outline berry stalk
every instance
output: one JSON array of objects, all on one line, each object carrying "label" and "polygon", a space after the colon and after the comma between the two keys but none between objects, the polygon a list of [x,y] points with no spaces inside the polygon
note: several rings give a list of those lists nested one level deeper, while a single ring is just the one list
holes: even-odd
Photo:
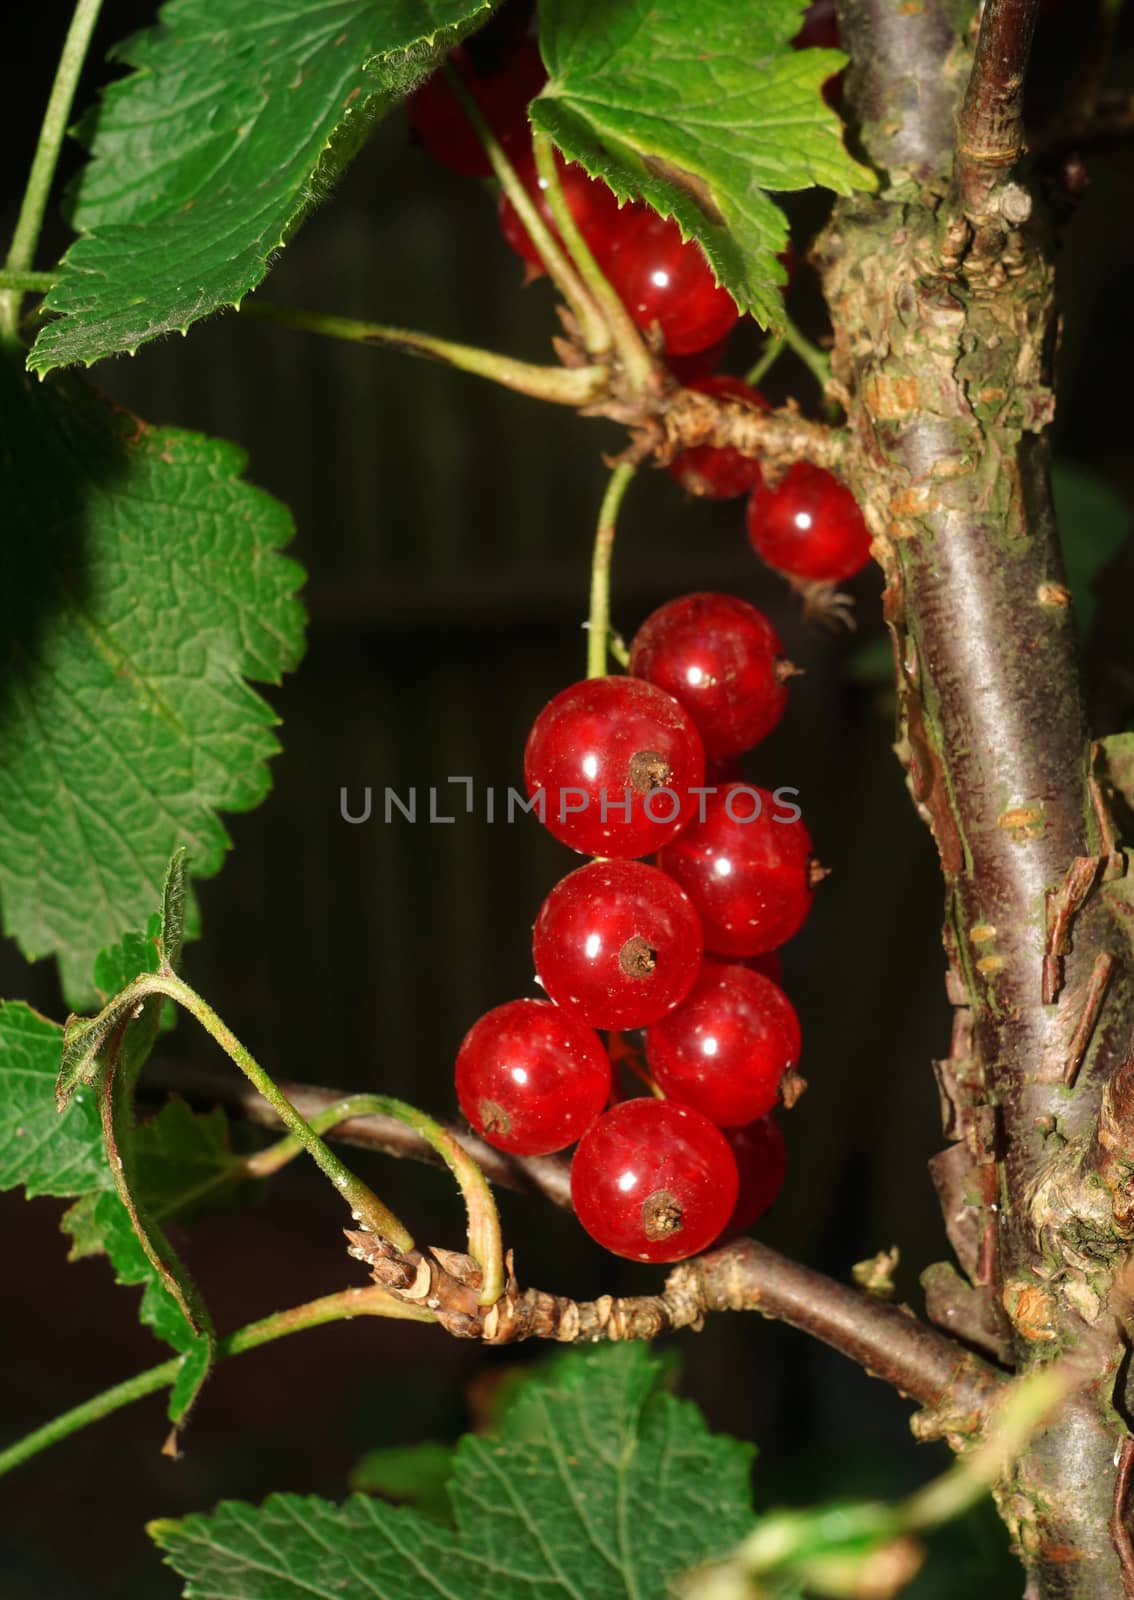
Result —
[{"label": "berry stalk", "polygon": [[533,149],[536,166],[557,228],[582,280],[593,296],[606,322],[617,354],[633,390],[639,393],[647,392],[655,385],[657,374],[655,363],[623,303],[598,264],[566,201],[554,156],[554,149],[548,136],[537,131],[533,134]]},{"label": "berry stalk", "polygon": [[[62,50],[5,265],[10,273],[24,273],[32,267],[46,209],[78,82],[101,7],[101,0],[78,0]],[[21,298],[21,289],[14,286],[0,294],[0,333],[9,338],[15,338],[18,327]]]},{"label": "berry stalk", "polygon": [[593,550],[587,652],[587,678],[604,677],[607,672],[612,634],[610,623],[610,570],[618,516],[624,496],[634,475],[635,467],[623,462],[612,471],[600,509]]}]

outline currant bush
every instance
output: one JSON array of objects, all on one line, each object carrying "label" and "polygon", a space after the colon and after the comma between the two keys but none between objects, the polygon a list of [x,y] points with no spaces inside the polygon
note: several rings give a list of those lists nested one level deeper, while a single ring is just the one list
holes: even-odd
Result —
[{"label": "currant bush", "polygon": [[704,593],[685,596],[666,603],[643,622],[630,647],[630,671],[669,693],[685,707],[696,726],[707,757],[715,761],[734,756],[756,745],[778,724],[787,703],[787,690],[782,645],[772,625],[755,606],[730,595]]},{"label": "currant bush", "polygon": [[[600,179],[592,179],[577,163],[566,163],[557,151],[555,163],[565,201],[589,248],[600,266],[608,259],[620,220],[618,201],[609,186]],[[508,244],[529,266],[534,276],[544,269],[541,257],[508,196],[501,192],[498,213],[501,230]],[[555,238],[562,244],[534,159],[530,157],[517,164],[517,175]]]},{"label": "currant bush", "polygon": [[558,1151],[575,1142],[601,1112],[609,1097],[611,1085],[610,1059],[598,1036],[589,1028],[547,1001],[523,999],[503,1004],[481,1017],[466,1034],[457,1055],[455,1078],[459,1105],[473,1127],[495,1147],[521,1155],[542,1155]]},{"label": "currant bush", "polygon": [[676,836],[697,811],[697,797],[689,792],[703,783],[704,750],[692,718],[673,696],[638,678],[617,676],[584,680],[560,692],[536,717],[525,750],[525,776],[529,797],[544,792],[541,819],[556,838],[581,853],[632,858],[654,851]]},{"label": "currant bush", "polygon": [[802,461],[790,467],[776,488],[761,486],[751,495],[747,510],[747,532],[754,549],[768,565],[794,578],[820,582],[841,582],[862,569],[870,559],[871,536],[854,495],[838,479],[824,469]]},{"label": "currant bush", "polygon": [[699,818],[659,854],[659,865],[686,891],[700,919],[708,952],[731,956],[752,956],[776,949],[801,928],[813,899],[810,877],[811,840],[805,825],[764,788],[730,783],[706,801],[703,821]]},{"label": "currant bush", "polygon": [[646,1030],[646,1056],[655,1081],[667,1097],[698,1110],[717,1126],[742,1126],[766,1114],[777,1104],[782,1077],[799,1060],[801,1037],[798,1019],[790,1001],[773,981],[747,968],[705,960],[695,983],[683,1002]]},{"label": "currant bush", "polygon": [[606,273],[637,326],[647,332],[657,323],[668,355],[682,356],[702,351],[725,337],[738,320],[739,312],[729,293],[716,283],[705,255],[695,240],[683,241],[678,224],[643,205],[625,206]]},{"label": "currant bush", "polygon": [[[735,448],[700,445],[682,452],[669,464],[668,471],[690,494],[715,499],[735,498],[749,493],[763,482],[759,461],[743,455]],[[694,378],[685,385],[690,389],[720,399],[732,399],[764,412],[770,409],[768,402],[759,392],[737,378],[722,374]]]},{"label": "currant bush", "polygon": [[767,1115],[745,1126],[727,1128],[722,1131],[735,1159],[738,1171],[738,1192],[733,1212],[726,1226],[725,1232],[743,1232],[768,1210],[780,1193],[786,1175],[787,1157],[783,1134],[773,1116]]},{"label": "currant bush", "polygon": [[545,900],[534,926],[533,955],[538,978],[553,1001],[592,1027],[628,1029],[646,1026],[674,1008],[691,989],[701,963],[702,937],[697,917],[687,896],[672,879],[654,867],[639,862],[601,861],[577,869],[558,883]]},{"label": "currant bush", "polygon": [[635,1099],[619,1103],[601,1116],[579,1143],[571,1165],[571,1194],[579,1221],[592,1238],[614,1254],[645,1262],[673,1262],[695,1254],[714,1242],[727,1224],[737,1200],[738,1180],[736,1161],[723,1134],[698,1112],[665,1100]]},{"label": "currant bush", "polygon": [[[547,81],[537,42],[526,37],[499,61],[488,66],[475,63],[466,49],[459,46],[449,53],[448,64],[459,74],[489,127],[514,162],[530,152],[530,130],[527,118],[527,106]],[[493,170],[478,136],[444,74],[439,69],[405,100],[410,127],[432,157],[457,175],[471,177],[489,177]]]}]

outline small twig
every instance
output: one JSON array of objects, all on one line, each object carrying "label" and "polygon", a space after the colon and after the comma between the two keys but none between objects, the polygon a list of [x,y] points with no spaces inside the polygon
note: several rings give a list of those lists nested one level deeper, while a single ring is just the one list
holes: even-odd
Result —
[{"label": "small twig", "polygon": [[751,387],[756,388],[774,365],[787,346],[785,334],[781,333],[769,339],[761,355],[745,376],[744,381]]},{"label": "small twig", "polygon": [[[433,1165],[442,1164],[440,1155],[414,1130],[393,1118],[372,1114],[351,1116],[345,1123],[337,1118],[340,1105],[352,1099],[344,1091],[285,1081],[277,1085],[300,1114],[319,1131],[324,1131],[337,1143]],[[247,1082],[224,1073],[151,1059],[137,1089],[143,1100],[153,1088],[173,1092],[201,1105],[222,1105],[252,1123],[272,1130],[282,1126],[279,1116]],[[468,1130],[446,1126],[494,1185],[529,1194],[538,1194],[561,1209],[571,1208],[568,1164],[559,1156],[519,1158],[497,1150]],[[333,1112],[330,1126],[320,1120]]]},{"label": "small twig", "polygon": [[[359,1316],[380,1316],[397,1320],[435,1321],[428,1308],[414,1307],[392,1297],[377,1286],[349,1288],[262,1319],[218,1340],[216,1354],[218,1360],[249,1351],[290,1334]],[[117,1410],[173,1384],[185,1359],[178,1355],[111,1388],[59,1416],[0,1452],[0,1477],[37,1454]]]},{"label": "small twig", "polygon": [[614,347],[632,389],[643,394],[655,387],[658,368],[620,298],[597,263],[567,203],[562,187],[551,141],[546,135],[537,131],[533,136],[533,149],[537,170],[558,231],[581,278],[595,301],[611,335]]},{"label": "small twig", "polygon": [[612,471],[601,505],[593,548],[587,648],[587,675],[590,679],[607,675],[611,629],[610,622],[610,569],[618,516],[622,501],[635,472],[633,464],[621,463]]},{"label": "small twig", "polygon": [[605,365],[586,365],[570,368],[541,366],[411,330],[248,299],[241,304],[240,316],[359,343],[382,347],[435,360],[537,399],[577,407],[594,404],[607,392],[609,375]]},{"label": "small twig", "polygon": [[1058,997],[1063,981],[1063,959],[1069,946],[1071,924],[1090,892],[1101,865],[1101,857],[1075,857],[1057,890],[1045,890],[1046,930],[1045,948],[1042,966],[1042,999],[1044,1004],[1053,1004]]},{"label": "small twig", "polygon": [[973,64],[959,120],[954,180],[961,209],[970,219],[984,220],[992,208],[992,198],[1003,177],[1016,164],[1023,147],[1023,91],[1039,0],[986,0],[981,20]]},{"label": "small twig", "polygon": [[592,358],[601,359],[611,349],[611,332],[590,290],[582,281],[573,264],[558,243],[521,182],[503,148],[488,125],[460,75],[449,63],[443,67],[450,87],[478,136],[496,176],[556,287],[563,296],[575,319],[583,347]]},{"label": "small twig", "polygon": [[736,449],[740,454],[761,459],[771,478],[796,461],[806,460],[835,471],[850,446],[850,435],[844,431],[805,419],[789,408],[768,412],[735,400],[718,399],[695,390],[678,389],[655,414],[642,415],[631,457],[637,461],[653,453],[660,465],[667,465],[678,453],[702,444]]},{"label": "small twig", "polygon": [[1099,1015],[1107,987],[1115,965],[1115,957],[1106,951],[1096,956],[1078,1022],[1069,1042],[1063,1080],[1068,1087],[1073,1087],[1080,1066],[1085,1055]]},{"label": "small twig", "polygon": [[1119,1447],[1112,1514],[1110,1524],[1110,1534],[1119,1558],[1125,1597],[1134,1597],[1134,1545],[1127,1525],[1126,1514],[1132,1472],[1134,1468],[1134,1437],[1127,1435]]},{"label": "small twig", "polygon": [[[77,0],[54,79],[5,266],[9,273],[23,275],[32,266],[77,86],[101,6],[101,0]],[[0,331],[13,337],[19,323],[22,284],[8,284],[0,295]]]}]

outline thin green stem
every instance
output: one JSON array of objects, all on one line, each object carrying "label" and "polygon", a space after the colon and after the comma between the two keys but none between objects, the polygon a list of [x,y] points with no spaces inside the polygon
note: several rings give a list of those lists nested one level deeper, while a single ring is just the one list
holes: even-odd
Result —
[{"label": "thin green stem", "polygon": [[612,471],[600,510],[593,551],[587,650],[587,677],[593,678],[606,676],[611,635],[610,616],[610,569],[618,516],[623,498],[636,469],[632,465],[623,462]]},{"label": "thin green stem", "polygon": [[769,339],[760,357],[746,375],[744,380],[750,387],[757,388],[787,346],[786,337],[781,333]]},{"label": "thin green stem", "polygon": [[830,380],[830,358],[801,332],[791,319],[786,316],[781,336],[784,342],[809,369],[824,393]]},{"label": "thin green stem", "polygon": [[569,259],[554,237],[519,178],[501,145],[484,119],[459,74],[449,65],[444,68],[450,86],[481,141],[496,177],[516,212],[550,277],[563,296],[575,318],[583,346],[592,358],[603,358],[611,349],[611,332],[599,308]]},{"label": "thin green stem", "polygon": [[[218,1341],[217,1359],[238,1355],[286,1336],[335,1321],[368,1315],[423,1322],[436,1320],[427,1309],[406,1304],[376,1285],[344,1290],[252,1323]],[[42,1451],[117,1410],[173,1384],[184,1358],[176,1356],[107,1390],[38,1428],[0,1453],[0,1477]]]},{"label": "thin green stem", "polygon": [[552,142],[547,135],[537,131],[533,136],[533,148],[538,175],[558,231],[580,276],[602,313],[630,385],[637,393],[645,392],[655,384],[657,370],[655,362],[620,298],[597,263],[568,205],[563,191]]},{"label": "thin green stem", "polygon": [[[76,0],[73,16],[63,47],[38,140],[6,262],[8,271],[23,272],[32,266],[49,197],[78,82],[101,5],[101,0]],[[21,291],[15,287],[0,296],[0,331],[13,338],[18,328]]]},{"label": "thin green stem", "polygon": [[52,272],[0,270],[0,293],[14,290],[24,292],[45,292],[53,286],[57,278],[57,274]]},{"label": "thin green stem", "polygon": [[[480,1304],[494,1304],[504,1290],[503,1250],[498,1213],[487,1181],[479,1166],[448,1131],[420,1110],[391,1097],[368,1094],[358,1094],[343,1098],[309,1119],[309,1126],[320,1135],[349,1120],[374,1115],[393,1118],[416,1131],[438,1152],[458,1182],[468,1211],[468,1252],[482,1270],[482,1284],[479,1297]],[[240,1165],[245,1175],[259,1178],[274,1173],[303,1150],[299,1140],[290,1135],[244,1160]]]},{"label": "thin green stem", "polygon": [[82,1026],[82,1031],[92,1042],[93,1049],[115,1017],[128,1014],[137,1002],[152,994],[163,994],[182,1006],[205,1029],[246,1076],[351,1207],[356,1220],[404,1253],[414,1247],[413,1237],[401,1222],[320,1138],[246,1048],[206,1001],[170,970],[141,975],[115,996],[98,1016]]},{"label": "thin green stem", "polygon": [[503,1295],[505,1284],[504,1257],[498,1212],[488,1183],[479,1166],[450,1133],[429,1116],[410,1105],[386,1096],[359,1096],[354,1099],[361,1109],[354,1114],[374,1113],[392,1117],[417,1131],[441,1156],[457,1181],[466,1205],[468,1253],[481,1269],[481,1286],[478,1292],[478,1304],[493,1305]]},{"label": "thin green stem", "polygon": [[343,317],[246,299],[239,310],[241,316],[354,342],[379,346],[434,359],[532,397],[575,407],[591,404],[605,393],[609,381],[606,367],[596,365],[575,368],[545,367],[517,360],[492,352],[409,330]]}]

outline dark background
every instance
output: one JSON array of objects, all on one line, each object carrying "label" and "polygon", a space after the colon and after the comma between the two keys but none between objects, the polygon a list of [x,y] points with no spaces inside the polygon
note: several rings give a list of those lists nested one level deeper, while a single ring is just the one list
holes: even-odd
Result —
[{"label": "dark background", "polygon": [[[549,695],[583,674],[590,543],[614,429],[393,354],[334,343],[225,316],[97,370],[96,383],[148,419],[232,437],[249,451],[248,475],[293,508],[311,618],[307,660],[271,699],[283,720],[272,794],[257,812],[230,819],[234,850],[220,878],[200,886],[204,937],[188,951],[187,974],[276,1076],[401,1095],[444,1117],[453,1113],[452,1062],[462,1033],[484,1009],[532,990],[529,928],[545,892],[576,860],[528,819],[488,827],[482,809],[448,827],[340,820],[339,787],[424,791],[459,772],[502,790],[520,782],[523,739]],[[839,1276],[881,1247],[900,1246],[900,1295],[919,1307],[918,1272],[947,1253],[925,1162],[941,1141],[930,1059],[948,1048],[936,859],[891,755],[893,705],[880,663],[877,574],[856,582],[860,631],[836,637],[806,625],[780,581],[756,562],[743,535],[743,503],[691,504],[665,474],[646,474],[630,490],[614,562],[614,621],[628,635],[658,602],[689,589],[727,589],[765,608],[805,676],[794,683],[787,718],[747,766],[760,783],[796,785],[823,861],[832,869],[807,927],[785,952],[785,984],[802,1017],[809,1093],[787,1118],[789,1181],[759,1237]],[[1,1486],[0,1583],[7,1600],[158,1600],[178,1592],[143,1535],[143,1521],[281,1489],[341,1496],[353,1462],[377,1445],[453,1436],[478,1418],[482,1379],[540,1351],[485,1352],[430,1330],[371,1321],[314,1332],[222,1366],[205,1392],[179,1464],[161,1458],[162,1401],[144,1402],[40,1457]],[[263,298],[420,328],[538,360],[548,358],[554,303],[546,282],[523,288],[521,266],[499,238],[490,194],[433,166],[395,113],[283,255]],[[759,1317],[720,1317],[679,1343],[685,1387],[717,1426],[758,1442],[757,1503],[900,1491],[942,1469],[948,1451],[912,1443],[907,1404],[833,1353]],[[100,1259],[68,1267],[57,1205],[6,1196],[0,1438],[21,1432],[162,1356]],[[1113,156],[1091,164],[1091,186],[1064,234],[1059,456],[1134,493],[1122,375],[1130,369],[1134,170]],[[254,1210],[204,1220],[184,1243],[222,1330],[361,1278],[341,1250],[341,1203],[317,1176],[296,1164]],[[568,1217],[502,1195],[503,1218],[524,1280],[579,1296],[651,1288],[658,1275],[602,1255]],[[48,5],[7,20],[0,86],[10,226],[67,13]],[[989,1596],[1019,1593],[995,1519],[982,1515],[950,1534],[913,1593],[927,1600],[973,1578]],[[359,1155],[357,1165],[426,1240],[459,1242],[460,1208],[443,1175]],[[0,991],[62,1014],[50,965],[27,968],[10,944],[0,950]],[[1079,10],[1044,21],[1039,74],[1050,99],[1078,42]],[[78,107],[102,79],[105,48],[149,17],[149,6],[119,1],[105,12]],[[208,1042],[185,1021],[162,1047],[165,1060],[218,1066]],[[765,391],[814,403],[810,379],[787,359]],[[757,333],[740,329],[725,365],[742,373],[760,346]],[[792,308],[815,329],[815,291],[802,272]],[[69,236],[56,216],[43,243],[41,265],[57,259]],[[801,245],[822,212],[795,207]],[[1065,531],[1089,553],[1094,530],[1084,522]]]}]

